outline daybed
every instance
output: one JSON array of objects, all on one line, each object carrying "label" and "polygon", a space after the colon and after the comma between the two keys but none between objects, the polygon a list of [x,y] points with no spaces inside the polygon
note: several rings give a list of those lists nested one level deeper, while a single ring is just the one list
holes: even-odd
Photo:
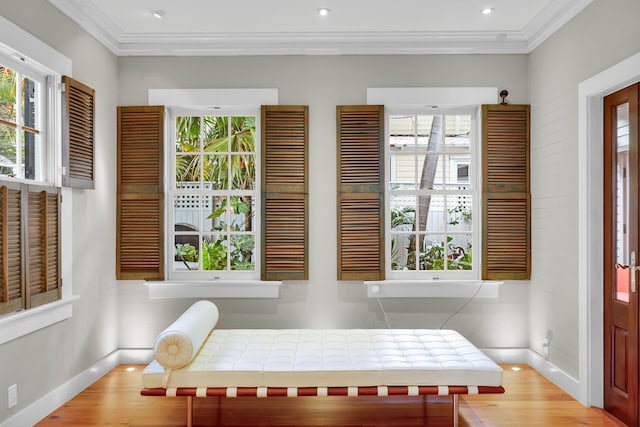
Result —
[{"label": "daybed", "polygon": [[157,337],[154,347],[154,361],[143,370],[143,389],[140,393],[145,396],[187,396],[187,426],[192,427],[193,397],[217,396],[232,397],[252,396],[263,397],[334,396],[451,395],[453,403],[453,425],[458,426],[458,398],[459,394],[503,393],[501,368],[457,332],[449,330],[407,329],[341,329],[225,330],[213,329],[219,317],[217,307],[209,301],[198,301]]}]

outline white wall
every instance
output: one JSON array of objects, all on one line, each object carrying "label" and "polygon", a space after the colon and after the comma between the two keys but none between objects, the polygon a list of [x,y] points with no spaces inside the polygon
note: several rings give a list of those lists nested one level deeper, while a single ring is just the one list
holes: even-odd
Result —
[{"label": "white wall", "polygon": [[530,298],[530,348],[543,354],[542,341],[550,330],[552,337],[548,360],[570,375],[578,377],[579,359],[587,355],[578,353],[578,223],[578,83],[640,51],[640,3],[636,0],[597,0],[533,52],[530,56],[529,67],[532,119],[531,167],[532,171],[532,274]]},{"label": "white wall", "polygon": [[117,104],[117,58],[44,0],[0,1],[0,14],[68,57],[73,61],[73,77],[96,89],[96,190],[73,190],[73,294],[80,297],[73,305],[72,318],[0,346],[0,402],[6,402],[6,390],[9,385],[17,383],[19,405],[8,410],[5,403],[0,403],[0,421],[9,418],[36,400],[91,366],[117,348],[117,294],[115,284],[115,168],[116,161],[115,140],[115,108]]},{"label": "white wall", "polygon": [[[307,104],[310,109],[309,169],[310,197],[309,225],[310,281],[286,284],[278,300],[216,300],[221,312],[218,325],[223,328],[362,328],[385,327],[378,302],[367,298],[363,284],[337,282],[336,274],[336,105],[365,104],[367,87],[426,87],[489,86],[509,89],[512,103],[528,103],[528,59],[526,55],[453,55],[399,56],[209,57],[123,57],[119,59],[120,86],[118,102],[122,105],[147,105],[147,89],[182,88],[278,88],[280,104]],[[501,286],[499,299],[476,299],[446,325],[458,330],[480,347],[528,347],[528,284],[520,282]],[[118,287],[120,306],[120,348],[151,348],[154,337],[194,300],[149,300],[144,285],[137,282],[121,282]],[[464,299],[390,299],[382,301],[393,327],[438,328],[445,319],[465,303]]]}]

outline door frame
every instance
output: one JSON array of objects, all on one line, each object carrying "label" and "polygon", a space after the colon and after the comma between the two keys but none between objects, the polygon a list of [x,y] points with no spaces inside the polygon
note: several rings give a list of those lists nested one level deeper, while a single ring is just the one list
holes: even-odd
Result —
[{"label": "door frame", "polygon": [[603,190],[603,152],[604,148],[603,135],[603,97],[640,81],[640,52],[630,57],[582,82],[578,86],[579,99],[578,106],[578,284],[579,365],[578,376],[579,389],[577,399],[586,406],[603,407],[604,372],[603,305],[603,214],[602,210]]}]

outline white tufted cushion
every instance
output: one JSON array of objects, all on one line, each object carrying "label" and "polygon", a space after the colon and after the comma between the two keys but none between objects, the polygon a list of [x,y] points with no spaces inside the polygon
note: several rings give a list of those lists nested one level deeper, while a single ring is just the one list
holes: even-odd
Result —
[{"label": "white tufted cushion", "polygon": [[398,329],[343,329],[324,330],[316,329],[247,330],[239,329],[230,330],[218,329],[206,341],[193,361],[182,369],[173,371],[165,385],[163,368],[154,363],[145,368],[143,379],[145,387],[239,387],[319,387],[364,386],[427,386],[432,385],[497,386],[502,384],[502,369],[460,334],[450,330]]},{"label": "white tufted cushion", "polygon": [[196,355],[211,332],[217,322],[219,314],[217,307],[212,302],[203,300],[195,303],[189,308],[172,324],[159,334],[154,343],[154,359],[166,369],[178,369],[190,363]]}]

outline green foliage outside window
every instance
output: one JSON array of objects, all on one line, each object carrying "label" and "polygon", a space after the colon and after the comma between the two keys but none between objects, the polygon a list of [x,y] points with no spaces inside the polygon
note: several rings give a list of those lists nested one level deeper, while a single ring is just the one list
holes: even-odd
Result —
[{"label": "green foliage outside window", "polygon": [[[447,270],[472,270],[472,243],[467,243],[464,248],[458,245],[452,236],[446,236],[447,251],[445,255],[445,242],[426,239],[418,245],[421,249],[416,256],[415,245],[415,236],[411,234],[406,250],[407,259],[404,266],[399,265],[400,254],[396,245],[396,240],[392,239],[391,246],[392,270],[407,270],[412,271],[416,270],[416,258],[419,263],[419,270],[444,270],[445,256],[447,257]],[[415,223],[415,207],[403,207],[391,209],[391,230],[396,231],[414,231]],[[462,223],[470,223],[473,215],[467,206],[460,204],[448,211],[450,215],[448,224],[453,226]]]},{"label": "green foliage outside window", "polygon": [[[177,117],[176,122],[176,183],[178,188],[195,183],[205,183],[210,190],[230,191],[254,190],[256,175],[256,158],[255,154],[256,128],[255,117],[206,116],[208,117]],[[176,259],[181,260],[188,269],[196,270],[198,261],[202,270],[255,270],[255,264],[252,260],[256,245],[253,227],[254,206],[251,196],[215,196],[222,200],[206,218],[212,222],[213,236],[203,236],[201,240],[201,251],[191,245],[175,244]]]}]

